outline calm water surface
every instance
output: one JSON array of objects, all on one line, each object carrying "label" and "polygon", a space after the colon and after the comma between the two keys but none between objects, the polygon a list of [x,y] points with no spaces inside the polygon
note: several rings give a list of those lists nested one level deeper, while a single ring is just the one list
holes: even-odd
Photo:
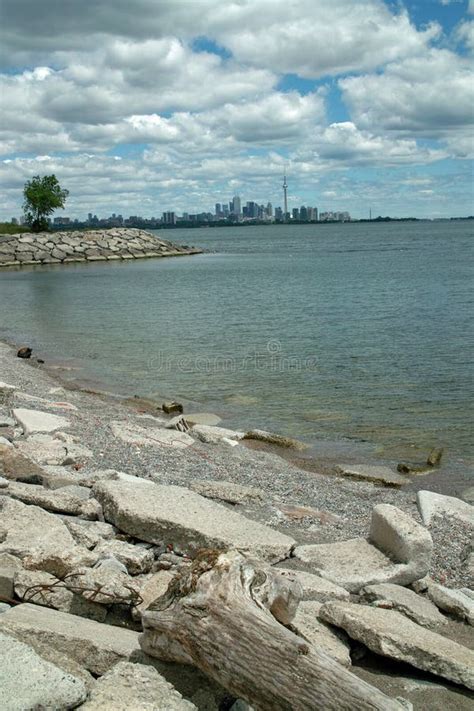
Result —
[{"label": "calm water surface", "polygon": [[191,399],[202,408],[223,414],[229,426],[263,427],[298,436],[314,443],[365,448],[372,456],[391,458],[425,453],[431,446],[445,444],[453,461],[472,461],[474,451],[471,430],[473,408],[472,353],[472,222],[443,223],[417,223],[243,227],[172,231],[164,234],[168,239],[213,250],[201,256],[132,262],[28,268],[0,272],[0,339],[27,342],[46,355],[68,362],[74,377],[94,379],[126,394]]}]

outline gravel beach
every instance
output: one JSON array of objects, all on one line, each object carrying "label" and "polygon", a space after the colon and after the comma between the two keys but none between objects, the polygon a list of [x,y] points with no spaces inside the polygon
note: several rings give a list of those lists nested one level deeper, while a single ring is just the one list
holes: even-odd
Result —
[{"label": "gravel beach", "polygon": [[[65,399],[78,409],[66,414],[72,422],[71,431],[76,442],[89,448],[94,456],[81,462],[80,471],[70,467],[63,467],[79,478],[97,469],[113,469],[160,483],[187,486],[202,481],[222,481],[259,489],[263,492],[262,497],[246,501],[238,505],[240,513],[294,537],[301,544],[340,541],[368,534],[373,506],[383,503],[395,505],[417,520],[421,521],[416,502],[416,492],[306,471],[287,461],[288,451],[282,450],[284,456],[240,444],[231,448],[227,442],[209,444],[196,440],[192,447],[181,449],[168,446],[153,447],[124,442],[112,433],[110,422],[118,422],[152,431],[155,423],[149,406],[137,399],[136,403],[112,394],[84,392],[61,382],[33,357],[29,360],[18,359],[12,345],[0,343],[0,379],[17,387],[25,396],[24,407],[43,410],[45,403],[27,397]],[[468,585],[461,558],[468,542],[465,530],[454,531],[448,520],[439,520],[432,532],[436,552],[431,576],[448,586]],[[160,411],[155,411],[158,418],[168,417]],[[222,503],[230,509],[236,508],[232,503]]]}]

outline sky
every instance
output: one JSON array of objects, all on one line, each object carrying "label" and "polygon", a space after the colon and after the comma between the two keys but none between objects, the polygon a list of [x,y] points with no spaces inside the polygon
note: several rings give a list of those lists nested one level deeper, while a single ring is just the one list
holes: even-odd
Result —
[{"label": "sky", "polygon": [[22,216],[22,185],[34,176],[55,174],[62,186],[70,191],[64,215],[85,220],[87,213],[159,216],[165,211],[206,212],[240,194],[243,204],[249,200],[281,207],[283,174],[287,171],[289,208],[316,205],[320,211],[349,211],[353,217],[386,216],[444,217],[473,215],[474,91],[472,54],[474,49],[474,0],[0,0],[0,45],[2,49],[0,83],[0,220]]}]

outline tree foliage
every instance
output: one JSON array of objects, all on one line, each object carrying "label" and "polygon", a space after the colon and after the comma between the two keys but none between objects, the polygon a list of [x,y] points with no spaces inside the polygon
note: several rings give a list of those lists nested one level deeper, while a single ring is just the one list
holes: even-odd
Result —
[{"label": "tree foliage", "polygon": [[23,207],[27,224],[36,232],[47,229],[48,225],[47,217],[53,213],[57,208],[64,208],[64,203],[70,191],[61,188],[55,174],[47,176],[35,176],[31,180],[26,182],[23,193],[24,197]]}]

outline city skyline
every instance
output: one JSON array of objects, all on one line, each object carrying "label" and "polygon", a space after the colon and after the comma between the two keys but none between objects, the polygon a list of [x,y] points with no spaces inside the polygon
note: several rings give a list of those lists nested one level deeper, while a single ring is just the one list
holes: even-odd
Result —
[{"label": "city skyline", "polygon": [[113,0],[58,3],[54,0],[3,0],[0,36],[5,50],[1,73],[0,179],[3,189],[0,220],[21,214],[23,184],[35,175],[54,174],[70,194],[65,211],[72,215],[86,215],[91,205],[102,214],[137,212],[150,215],[154,210],[197,213],[238,194],[251,196],[257,202],[283,206],[282,178],[288,176],[288,206],[314,205],[366,219],[371,208],[374,215],[429,217],[467,216],[472,213],[473,101],[474,0],[293,0],[241,0],[224,4],[218,0],[180,0],[158,3],[148,0]]}]

